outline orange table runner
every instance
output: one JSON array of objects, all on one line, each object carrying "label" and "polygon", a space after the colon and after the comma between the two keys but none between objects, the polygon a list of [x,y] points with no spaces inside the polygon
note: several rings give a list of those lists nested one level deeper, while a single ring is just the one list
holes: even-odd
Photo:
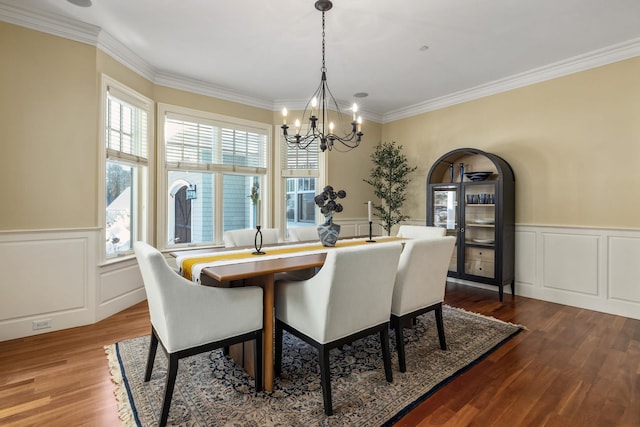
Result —
[{"label": "orange table runner", "polygon": [[[209,255],[195,255],[191,257],[182,258],[179,266],[182,274],[187,279],[192,280],[192,271],[194,266],[198,264],[210,263],[214,263],[218,261],[225,261],[237,259],[242,259],[246,260],[252,257],[251,261],[260,261],[264,256],[253,255],[253,249],[249,249],[239,252],[234,251],[232,252],[213,253]],[[262,250],[267,253],[265,256],[274,255],[293,255],[303,252],[327,252],[335,247],[326,247],[319,243],[316,244],[309,244],[282,246],[266,247]],[[369,244],[364,238],[349,240],[339,240],[336,244],[335,248],[341,248],[345,247]],[[379,242],[388,242],[406,240],[405,238],[395,237],[376,236]]]}]

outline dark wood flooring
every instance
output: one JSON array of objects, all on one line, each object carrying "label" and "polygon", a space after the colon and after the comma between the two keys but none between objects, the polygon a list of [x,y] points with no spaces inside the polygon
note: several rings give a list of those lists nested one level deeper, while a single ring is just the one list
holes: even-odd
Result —
[{"label": "dark wood flooring", "polygon": [[[511,295],[507,292],[501,304],[495,292],[449,283],[445,302],[450,305],[526,326],[527,330],[515,337],[485,359],[449,383],[402,419],[397,425],[402,426],[640,426],[640,321]],[[117,409],[103,346],[118,341],[147,334],[150,328],[146,303],[141,303],[94,325],[55,332],[0,343],[0,426],[118,426]]]}]

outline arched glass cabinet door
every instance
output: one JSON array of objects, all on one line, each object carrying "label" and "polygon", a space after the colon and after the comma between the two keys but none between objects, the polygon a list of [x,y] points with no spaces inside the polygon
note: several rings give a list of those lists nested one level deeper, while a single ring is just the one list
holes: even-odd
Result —
[{"label": "arched glass cabinet door", "polygon": [[[430,186],[430,200],[432,200],[432,207],[429,211],[430,218],[428,220],[429,225],[445,228],[447,235],[456,237],[456,242],[460,228],[460,213],[459,209],[460,189],[459,185],[444,185]],[[455,248],[448,271],[458,272],[456,250]]]}]

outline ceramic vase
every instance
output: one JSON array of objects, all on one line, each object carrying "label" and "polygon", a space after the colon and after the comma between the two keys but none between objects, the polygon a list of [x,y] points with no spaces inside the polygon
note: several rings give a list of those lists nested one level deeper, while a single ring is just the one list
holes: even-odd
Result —
[{"label": "ceramic vase", "polygon": [[323,246],[331,247],[335,246],[338,239],[341,226],[337,224],[333,223],[333,219],[332,215],[325,216],[325,222],[317,227],[319,239]]}]

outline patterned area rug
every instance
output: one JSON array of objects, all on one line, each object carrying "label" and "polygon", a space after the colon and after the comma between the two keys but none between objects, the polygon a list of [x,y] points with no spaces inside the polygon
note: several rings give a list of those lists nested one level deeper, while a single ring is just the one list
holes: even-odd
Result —
[{"label": "patterned area rug", "polygon": [[[168,425],[195,426],[370,426],[391,425],[412,408],[435,392],[438,388],[487,355],[525,328],[480,315],[445,306],[444,319],[448,350],[440,350],[433,312],[419,316],[415,329],[405,329],[407,373],[399,373],[396,352],[392,354],[394,382],[386,383],[378,335],[356,341],[352,345],[331,351],[331,378],[334,416],[324,416],[317,352],[312,348],[285,331],[281,378],[276,379],[274,392],[255,393],[252,378],[219,350],[181,360],[169,417]],[[166,358],[162,350],[158,350],[151,382],[143,382],[149,335],[117,343],[106,347],[112,378],[115,384],[122,425],[141,426],[157,425],[165,386]],[[395,350],[394,334],[391,330],[391,348]]]}]

